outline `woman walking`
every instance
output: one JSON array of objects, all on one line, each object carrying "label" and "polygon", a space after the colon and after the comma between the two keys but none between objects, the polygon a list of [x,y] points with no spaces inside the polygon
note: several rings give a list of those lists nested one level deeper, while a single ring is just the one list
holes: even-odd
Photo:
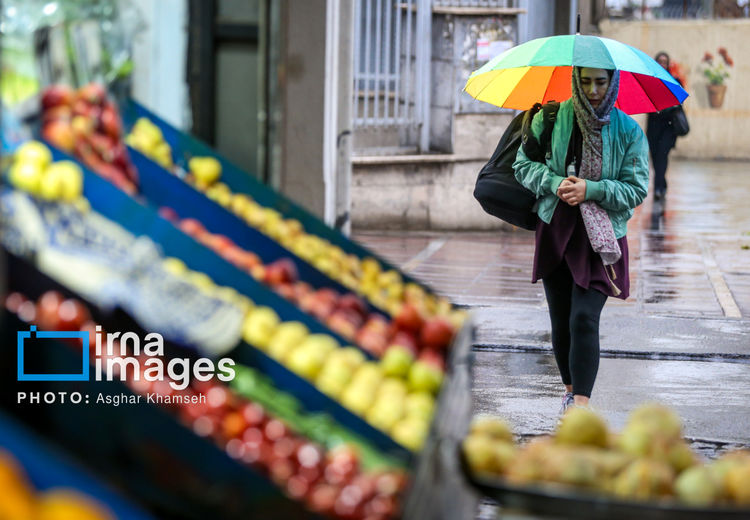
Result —
[{"label": "woman walking", "polygon": [[[634,120],[614,106],[619,90],[619,71],[574,67],[572,77],[572,98],[561,103],[551,138],[551,153],[544,164],[530,160],[520,146],[514,165],[516,179],[536,194],[539,200],[532,282],[542,279],[549,308],[554,355],[565,388],[562,411],[573,405],[586,406],[591,395],[599,366],[599,318],[608,296],[625,299],[629,296],[627,222],[647,195],[649,175],[647,142],[644,133]],[[531,131],[538,137],[543,127],[541,110],[532,122]]]},{"label": "woman walking", "polygon": [[[677,137],[671,122],[671,115],[673,108],[669,108],[660,112],[648,114],[646,133],[654,169],[654,201],[660,201],[665,197],[667,188],[666,173],[668,165],[668,155],[675,146]],[[665,52],[659,52],[654,58],[668,73],[670,68],[670,56]]]}]

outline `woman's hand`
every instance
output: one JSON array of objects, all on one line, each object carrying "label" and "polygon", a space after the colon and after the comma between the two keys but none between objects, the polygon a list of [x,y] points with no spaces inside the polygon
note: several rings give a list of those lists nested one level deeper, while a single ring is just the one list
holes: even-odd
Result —
[{"label": "woman's hand", "polygon": [[568,176],[559,186],[557,192],[557,196],[562,200],[571,206],[575,206],[585,201],[586,187],[586,181],[574,176]]}]

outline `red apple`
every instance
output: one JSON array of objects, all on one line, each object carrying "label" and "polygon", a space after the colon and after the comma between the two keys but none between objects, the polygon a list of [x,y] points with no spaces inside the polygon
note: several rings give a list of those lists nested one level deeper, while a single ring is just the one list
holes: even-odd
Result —
[{"label": "red apple", "polygon": [[376,488],[376,493],[382,495],[395,495],[405,489],[407,482],[404,474],[391,471],[387,472],[384,472],[376,476],[375,482]]},{"label": "red apple", "polygon": [[18,292],[12,292],[6,297],[5,304],[6,309],[11,313],[16,314],[21,304],[26,301],[26,297],[22,294]]},{"label": "red apple", "polygon": [[336,499],[339,493],[339,488],[333,485],[320,483],[314,486],[307,497],[306,503],[312,511],[326,515],[331,514],[333,510]]},{"label": "red apple", "polygon": [[243,433],[243,442],[250,445],[259,446],[265,442],[262,428],[259,426],[252,426],[247,428]]},{"label": "red apple", "polygon": [[296,500],[300,500],[306,496],[310,489],[310,482],[303,476],[298,474],[290,477],[286,484],[286,493],[292,498]]},{"label": "red apple", "polygon": [[158,209],[158,214],[163,218],[172,222],[177,222],[179,219],[179,217],[175,210],[169,207],[163,206]]},{"label": "red apple", "polygon": [[35,319],[40,329],[51,330],[58,330],[60,320],[58,315],[59,307],[65,299],[61,293],[57,291],[46,291],[39,299],[36,305]]},{"label": "red apple", "polygon": [[325,301],[334,304],[339,300],[339,294],[335,290],[328,288],[323,287],[315,291],[317,298],[321,301]]},{"label": "red apple", "polygon": [[337,309],[346,309],[356,313],[363,319],[368,316],[368,311],[367,306],[363,299],[352,293],[346,293],[339,298],[337,304]]},{"label": "red apple", "polygon": [[323,462],[324,454],[321,447],[311,442],[307,442],[300,445],[297,450],[296,455],[298,463],[301,467],[308,468],[320,468]]},{"label": "red apple", "polygon": [[297,447],[299,443],[293,439],[289,437],[281,437],[273,443],[273,451],[275,456],[281,458],[290,458],[296,453]]},{"label": "red apple", "polygon": [[284,423],[277,419],[270,419],[265,425],[264,430],[264,435],[267,440],[271,442],[274,442],[288,435],[288,431]]},{"label": "red apple", "polygon": [[445,362],[444,355],[440,352],[430,348],[424,348],[419,354],[418,359],[433,366],[434,366],[442,371],[445,371]]},{"label": "red apple", "polygon": [[42,129],[41,136],[47,141],[53,144],[57,147],[69,153],[74,152],[75,142],[75,137],[70,123],[63,120],[57,120],[46,123]]},{"label": "red apple", "polygon": [[42,117],[42,123],[45,125],[54,121],[61,121],[71,123],[73,115],[72,108],[68,105],[58,105],[44,110]]},{"label": "red apple", "polygon": [[100,118],[101,130],[113,139],[118,139],[122,133],[122,127],[121,122],[116,110],[113,105],[106,103],[103,109]]},{"label": "red apple", "polygon": [[281,487],[285,487],[287,482],[294,474],[294,465],[289,459],[283,458],[277,458],[271,462],[268,469],[272,481]]},{"label": "red apple", "polygon": [[296,295],[294,287],[291,283],[283,283],[274,287],[274,291],[285,299],[293,302]]},{"label": "red apple", "polygon": [[311,285],[305,282],[300,282],[294,283],[295,293],[296,293],[295,297],[295,301],[299,302],[307,295],[313,292],[313,289]]},{"label": "red apple", "polygon": [[328,327],[350,341],[355,339],[357,332],[357,323],[354,321],[359,317],[355,314],[344,310],[336,310],[325,320]]},{"label": "red apple", "polygon": [[92,82],[79,88],[76,94],[76,100],[80,100],[91,105],[99,105],[103,104],[106,98],[106,91],[102,85],[97,83]]},{"label": "red apple", "polygon": [[260,404],[253,402],[248,402],[241,407],[240,410],[243,415],[248,426],[256,427],[262,424],[266,419],[266,415],[264,409]]},{"label": "red apple", "polygon": [[357,344],[363,349],[378,357],[383,355],[388,345],[387,337],[383,333],[368,329],[367,327],[363,327],[357,334],[355,339]]},{"label": "red apple", "polygon": [[367,515],[366,518],[391,518],[397,513],[398,505],[396,498],[392,495],[377,495],[368,500],[364,507],[364,514]]},{"label": "red apple", "polygon": [[27,323],[35,322],[36,314],[36,306],[32,301],[28,300],[21,303],[18,308],[17,315],[19,319]]},{"label": "red apple", "polygon": [[443,318],[436,317],[427,321],[422,328],[420,334],[421,345],[426,348],[445,349],[450,343],[454,334],[454,330],[452,324]]},{"label": "red apple", "polygon": [[294,283],[298,278],[298,274],[296,266],[292,260],[288,258],[282,258],[266,265],[265,278],[266,283],[272,286],[276,286],[285,283]]},{"label": "red apple", "polygon": [[75,93],[72,88],[66,85],[58,84],[60,85],[53,85],[46,88],[43,93],[41,99],[41,105],[43,110],[62,105],[70,105],[73,101],[75,97]]},{"label": "red apple", "polygon": [[399,345],[408,349],[416,356],[418,352],[418,343],[416,337],[413,333],[407,332],[402,330],[393,335],[388,343],[391,345]]},{"label": "red apple", "polygon": [[191,236],[195,237],[201,233],[205,232],[205,229],[201,222],[195,219],[189,218],[180,220],[178,226],[182,231]]},{"label": "red apple", "polygon": [[418,333],[424,322],[424,321],[418,310],[413,306],[409,304],[404,304],[398,314],[394,319],[394,322],[398,328],[407,331],[414,333]]},{"label": "red apple", "polygon": [[77,299],[68,299],[59,304],[58,310],[58,324],[59,330],[72,331],[78,331],[85,321],[90,320],[90,315],[85,305]]}]

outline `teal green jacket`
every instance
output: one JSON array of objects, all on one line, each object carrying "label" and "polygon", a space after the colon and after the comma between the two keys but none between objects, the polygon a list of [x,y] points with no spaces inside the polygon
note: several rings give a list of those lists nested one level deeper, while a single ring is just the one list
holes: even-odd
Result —
[{"label": "teal green jacket", "polygon": [[[626,236],[628,220],[632,217],[634,208],[641,204],[647,194],[649,179],[648,146],[644,132],[632,118],[615,107],[611,113],[610,123],[602,128],[603,153],[602,174],[600,181],[586,180],[586,200],[593,200],[606,210],[612,223],[616,238]],[[547,159],[546,164],[530,160],[520,146],[513,166],[516,179],[524,186],[536,194],[539,200],[537,214],[546,224],[550,222],[559,201],[556,192],[565,175],[565,164],[574,117],[572,99],[561,103],[551,138],[551,157]],[[541,110],[533,119],[531,128],[534,135],[539,137],[543,126]]]}]

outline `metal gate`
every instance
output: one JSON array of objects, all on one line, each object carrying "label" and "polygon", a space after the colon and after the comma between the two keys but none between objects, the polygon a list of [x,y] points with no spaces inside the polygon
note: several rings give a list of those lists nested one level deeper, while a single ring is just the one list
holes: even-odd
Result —
[{"label": "metal gate", "polygon": [[354,77],[353,123],[355,127],[401,127],[410,142],[402,143],[407,146],[416,146],[422,151],[429,150],[429,114],[431,27],[431,0],[355,0]]}]

